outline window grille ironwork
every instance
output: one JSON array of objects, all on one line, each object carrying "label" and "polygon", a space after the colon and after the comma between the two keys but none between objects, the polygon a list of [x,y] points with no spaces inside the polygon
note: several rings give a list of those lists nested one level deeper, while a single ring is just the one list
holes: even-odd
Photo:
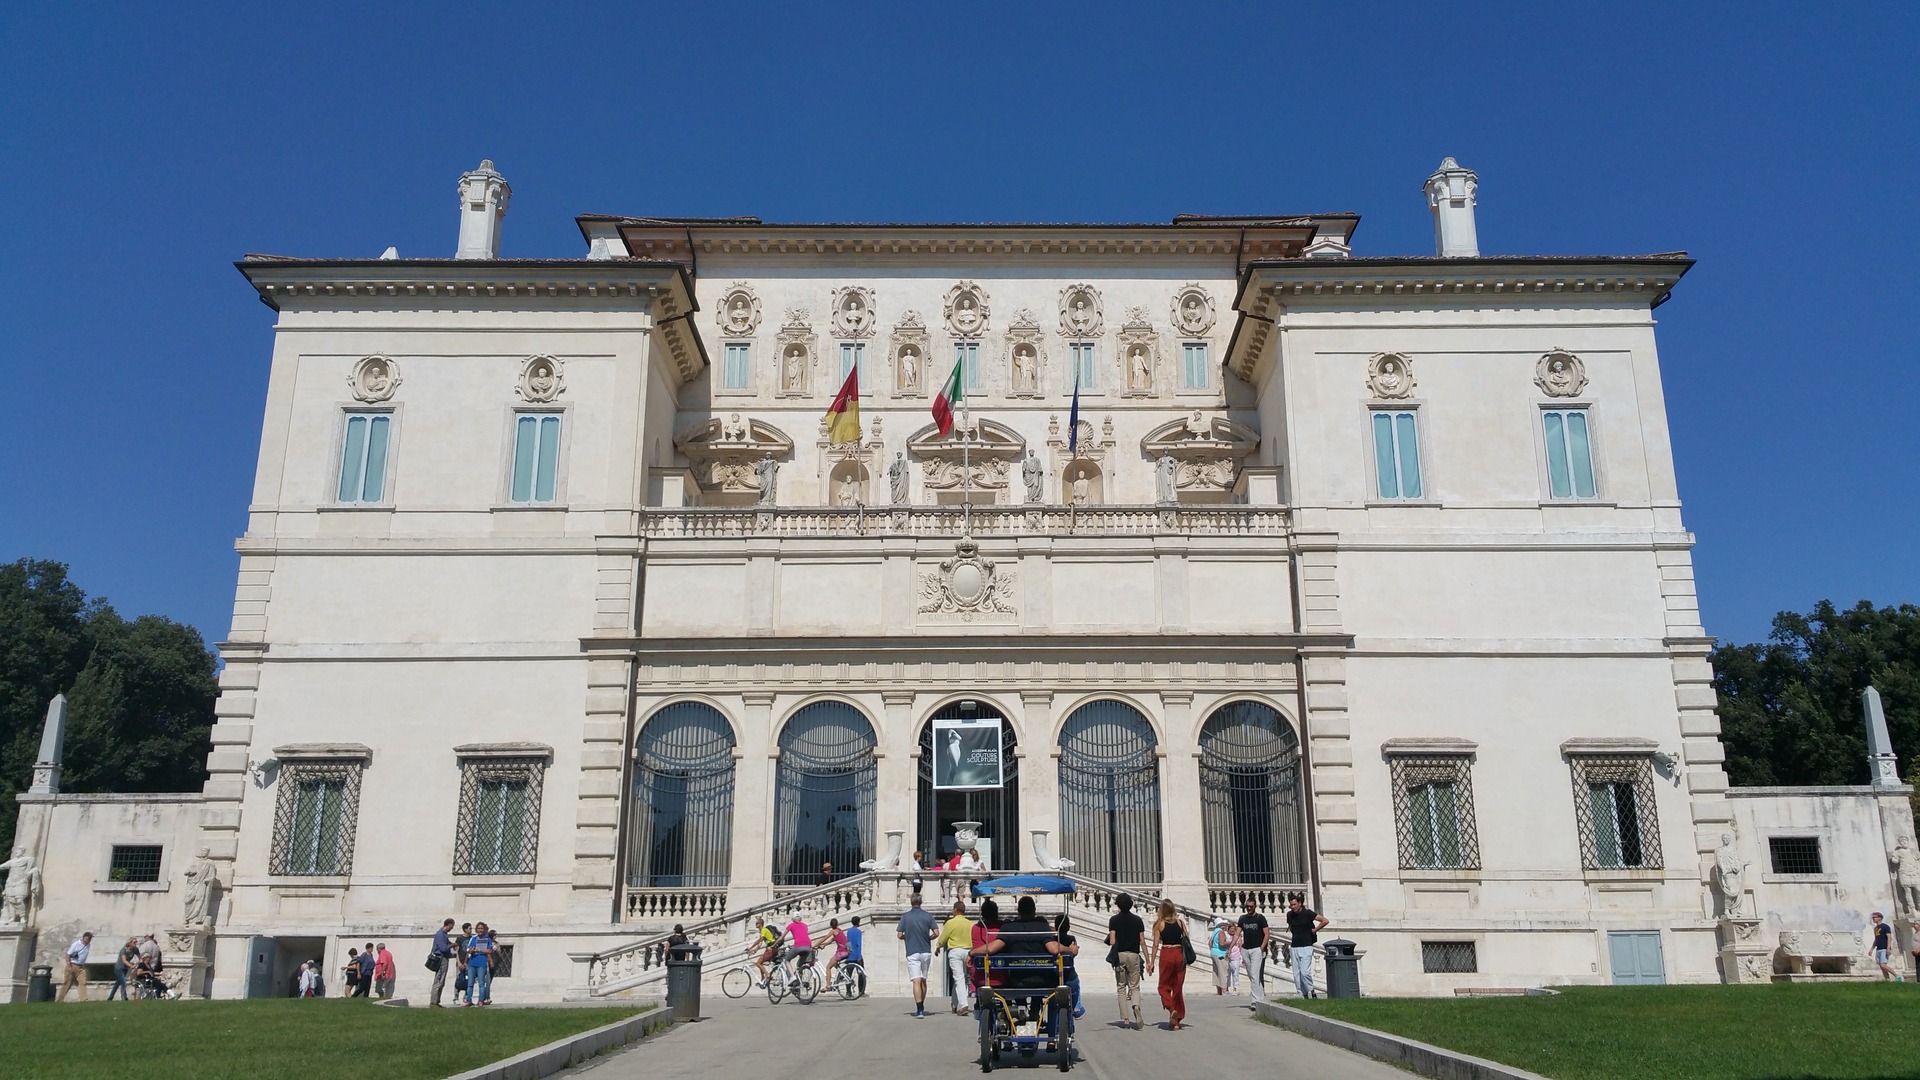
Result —
[{"label": "window grille ironwork", "polygon": [[462,780],[454,854],[453,873],[460,875],[532,874],[535,870],[538,844],[538,825],[546,760],[539,757],[487,757],[462,758]]},{"label": "window grille ironwork", "polygon": [[731,835],[735,804],[735,737],[731,726],[721,712],[701,702],[679,702],[660,709],[642,727],[636,745],[627,857],[627,885],[639,888],[724,888],[730,883]]},{"label": "window grille ironwork", "polygon": [[1818,875],[1824,873],[1819,837],[1814,836],[1777,836],[1768,838],[1772,873],[1786,875]]},{"label": "window grille ironwork", "polygon": [[1471,756],[1464,754],[1441,755],[1392,755],[1390,763],[1400,864],[1402,869],[1479,869],[1481,865],[1471,779]]},{"label": "window grille ironwork", "polygon": [[1299,740],[1290,723],[1269,705],[1242,700],[1221,706],[1210,715],[1200,734],[1199,772],[1201,789],[1207,882],[1221,884],[1306,884],[1305,821],[1300,770]]},{"label": "window grille ironwork", "polygon": [[[983,702],[972,702],[974,709],[966,709],[961,701],[942,706],[923,726],[919,737],[918,786],[915,847],[930,861],[946,858],[952,852],[944,846],[952,839],[952,823],[959,821],[980,821],[979,837],[993,841],[987,845],[989,869],[1011,871],[1019,869],[1019,761],[1015,753],[1017,742],[1012,726],[999,711]],[[1000,789],[968,791],[936,791],[933,786],[933,719],[1001,718],[1001,752],[1003,783]]]},{"label": "window grille ironwork", "polygon": [[1593,756],[1577,755],[1570,757],[1575,807],[1585,869],[1660,869],[1663,865],[1650,758],[1638,755]]},{"label": "window grille ironwork", "polygon": [[802,887],[820,884],[823,863],[832,863],[836,875],[856,873],[859,861],[874,857],[874,823],[877,782],[876,739],[871,723],[853,705],[825,700],[808,705],[796,713],[781,732],[775,792],[773,876],[776,887]]},{"label": "window grille ironwork", "polygon": [[1145,717],[1124,702],[1094,701],[1075,709],[1060,733],[1059,784],[1062,856],[1075,862],[1077,874],[1112,883],[1157,883],[1163,878],[1157,738]]},{"label": "window grille ironwork", "polygon": [[1423,968],[1424,973],[1468,974],[1477,972],[1477,954],[1476,943],[1471,941],[1421,941]]},{"label": "window grille ironwork", "polygon": [[270,876],[342,876],[351,874],[359,799],[364,763],[357,759],[287,761],[280,770],[273,840],[269,861]]},{"label": "window grille ironwork", "polygon": [[111,850],[108,880],[112,882],[139,883],[155,883],[159,882],[163,850],[162,846],[138,845],[114,845]]}]

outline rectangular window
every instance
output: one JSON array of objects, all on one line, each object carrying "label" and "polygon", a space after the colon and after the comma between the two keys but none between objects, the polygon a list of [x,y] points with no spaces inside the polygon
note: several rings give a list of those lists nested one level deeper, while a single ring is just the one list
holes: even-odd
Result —
[{"label": "rectangular window", "polygon": [[978,342],[955,342],[955,358],[962,370],[963,384],[966,389],[978,389],[981,385],[981,372],[979,364],[979,347]]},{"label": "rectangular window", "polygon": [[383,413],[348,413],[346,417],[337,500],[342,504],[376,504],[382,501],[387,460],[391,415]]},{"label": "rectangular window", "polygon": [[1772,873],[1783,875],[1819,875],[1824,873],[1819,838],[1809,836],[1792,836],[1788,837],[1769,837],[1769,848]]},{"label": "rectangular window", "polygon": [[476,757],[463,759],[460,816],[455,846],[454,873],[476,875],[533,874],[537,850],[539,809],[545,764],[545,759]]},{"label": "rectangular window", "polygon": [[859,373],[857,384],[863,396],[869,394],[872,388],[865,363],[864,343],[841,343],[840,348],[840,360],[838,380],[835,386],[835,392],[844,383],[849,372],[857,369]]},{"label": "rectangular window", "polygon": [[730,342],[725,345],[723,371],[723,388],[731,390],[751,389],[750,343]]},{"label": "rectangular window", "polygon": [[515,416],[515,439],[510,498],[515,503],[552,503],[555,498],[561,426],[561,416],[556,413],[520,413]]},{"label": "rectangular window", "polygon": [[159,881],[163,848],[159,846],[135,845],[114,845],[111,850],[108,880],[114,882],[154,883]]},{"label": "rectangular window", "polygon": [[269,874],[333,876],[350,874],[362,763],[356,760],[286,762],[277,780],[278,797],[269,867]]},{"label": "rectangular window", "polygon": [[1550,494],[1554,499],[1591,498],[1597,493],[1591,451],[1588,415],[1585,409],[1544,410],[1543,420]]},{"label": "rectangular window", "polygon": [[1376,467],[1377,492],[1380,499],[1415,500],[1422,498],[1423,492],[1416,415],[1413,411],[1376,410],[1371,413]]},{"label": "rectangular window", "polygon": [[1663,864],[1649,758],[1638,755],[1606,757],[1575,756],[1572,760],[1575,806],[1582,847],[1584,869],[1660,869]]},{"label": "rectangular window", "polygon": [[1075,377],[1081,390],[1085,391],[1093,389],[1095,385],[1094,374],[1094,345],[1090,343],[1074,343],[1069,346],[1071,363]]},{"label": "rectangular window", "polygon": [[1463,753],[1420,756],[1390,752],[1390,764],[1402,869],[1478,869],[1480,860],[1470,775],[1471,758]]},{"label": "rectangular window", "polygon": [[1477,956],[1476,943],[1469,941],[1422,941],[1421,946],[1424,973],[1464,974],[1477,972]]},{"label": "rectangular window", "polygon": [[1208,345],[1204,342],[1188,342],[1183,345],[1183,384],[1186,389],[1205,389],[1208,384]]}]

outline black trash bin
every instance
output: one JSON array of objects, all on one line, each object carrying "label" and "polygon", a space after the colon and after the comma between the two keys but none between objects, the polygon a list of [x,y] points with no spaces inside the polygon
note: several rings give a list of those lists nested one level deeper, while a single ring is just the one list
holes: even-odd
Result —
[{"label": "black trash bin", "polygon": [[1341,938],[1336,938],[1321,943],[1325,953],[1327,992],[1328,998],[1357,998],[1361,996],[1358,969],[1360,955],[1353,941]]},{"label": "black trash bin", "polygon": [[45,965],[35,965],[31,967],[27,993],[27,1002],[50,1002],[54,1000],[54,989],[52,985],[52,967]]},{"label": "black trash bin", "polygon": [[676,1021],[693,1021],[699,1018],[702,969],[701,946],[696,943],[669,946],[666,962],[667,974],[666,1005]]}]

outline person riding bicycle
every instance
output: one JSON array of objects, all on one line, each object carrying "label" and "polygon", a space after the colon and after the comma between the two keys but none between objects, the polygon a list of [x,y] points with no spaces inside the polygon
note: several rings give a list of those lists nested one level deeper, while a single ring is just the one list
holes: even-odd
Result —
[{"label": "person riding bicycle", "polygon": [[813,947],[810,932],[805,920],[796,912],[785,928],[785,937],[788,943],[787,954],[794,959],[794,987],[798,987],[798,973],[803,970],[812,963]]},{"label": "person riding bicycle", "polygon": [[756,934],[758,941],[759,954],[754,963],[759,976],[758,984],[760,988],[765,988],[767,984],[769,966],[778,961],[782,935],[766,923],[764,916],[756,916]]}]

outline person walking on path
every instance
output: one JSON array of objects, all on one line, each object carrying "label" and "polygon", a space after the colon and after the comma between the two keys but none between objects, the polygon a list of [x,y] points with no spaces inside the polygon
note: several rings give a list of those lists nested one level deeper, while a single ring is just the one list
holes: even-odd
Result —
[{"label": "person walking on path", "polygon": [[1209,953],[1216,996],[1224,996],[1228,991],[1232,981],[1232,966],[1231,955],[1233,948],[1232,932],[1226,919],[1222,917],[1215,919],[1209,934]]},{"label": "person walking on path", "polygon": [[1245,911],[1237,921],[1242,964],[1248,977],[1252,1003],[1266,1002],[1263,979],[1269,935],[1269,925],[1265,916],[1258,912],[1255,901],[1249,897],[1245,902]]},{"label": "person walking on path", "polygon": [[1144,1026],[1140,998],[1140,985],[1143,968],[1142,943],[1146,930],[1143,920],[1132,912],[1132,897],[1125,892],[1115,898],[1117,912],[1110,920],[1106,941],[1109,946],[1108,962],[1114,967],[1121,1024],[1139,1030]]},{"label": "person walking on path", "polygon": [[450,936],[456,922],[448,917],[434,936],[427,965],[433,971],[429,1007],[434,1008],[444,1007],[442,1001],[449,966],[453,963],[456,950]]},{"label": "person walking on path", "polygon": [[911,898],[909,911],[902,916],[897,926],[897,937],[903,942],[907,971],[913,992],[915,1007],[913,1016],[924,1019],[928,972],[932,961],[933,939],[937,936],[944,937],[942,930],[932,915],[923,909],[921,894],[915,893]]},{"label": "person walking on path", "polygon": [[69,945],[67,952],[63,982],[56,1000],[64,1001],[69,989],[77,985],[79,1000],[86,1001],[88,996],[86,964],[89,960],[92,934],[87,931]]},{"label": "person walking on path", "polygon": [[130,937],[116,955],[114,974],[114,983],[109,992],[108,1001],[114,1000],[115,992],[120,995],[121,1000],[130,1000],[127,985],[128,976],[131,968],[137,965],[139,956],[137,939]]},{"label": "person walking on path", "polygon": [[348,959],[343,967],[343,997],[348,999],[358,996],[360,969],[359,952],[358,948],[350,947]]},{"label": "person walking on path", "polygon": [[468,983],[465,1006],[473,1006],[477,998],[479,1006],[490,1006],[490,996],[493,960],[497,947],[495,939],[486,922],[475,923],[474,932],[467,942],[468,966]]},{"label": "person walking on path", "polygon": [[1904,982],[1903,976],[1893,971],[1890,965],[1892,946],[1892,935],[1891,926],[1885,921],[1882,913],[1877,911],[1871,914],[1872,943],[1869,950],[1871,956],[1885,979],[1897,982]]},{"label": "person walking on path", "polygon": [[945,951],[951,990],[950,1012],[963,1016],[968,1015],[971,1009],[971,997],[966,993],[969,981],[968,952],[971,947],[973,924],[966,914],[965,901],[957,901],[953,904],[951,916],[942,927],[937,945]]},{"label": "person walking on path", "polygon": [[367,942],[358,957],[360,967],[357,986],[354,996],[362,998],[368,998],[373,990],[374,970],[376,965],[375,946],[373,942]]},{"label": "person walking on path", "polygon": [[1169,1013],[1169,1031],[1178,1031],[1185,1016],[1184,983],[1187,965],[1187,950],[1190,946],[1184,922],[1171,901],[1163,899],[1160,903],[1152,930],[1153,951],[1146,955],[1146,973],[1151,975],[1157,962],[1160,971],[1157,986],[1162,1005]]},{"label": "person walking on path", "polygon": [[1240,973],[1243,961],[1243,951],[1240,932],[1237,926],[1230,926],[1228,930],[1230,941],[1228,957],[1228,984],[1227,991],[1229,995],[1237,994]]},{"label": "person walking on path", "polygon": [[1290,959],[1296,988],[1302,998],[1316,997],[1312,975],[1313,949],[1319,931],[1329,924],[1329,919],[1305,907],[1303,894],[1295,893],[1289,897],[1289,908],[1286,919],[1291,937]]},{"label": "person walking on path", "polygon": [[396,980],[396,965],[393,957],[385,943],[378,943],[376,951],[376,959],[374,969],[375,995],[382,1000],[392,999]]}]

